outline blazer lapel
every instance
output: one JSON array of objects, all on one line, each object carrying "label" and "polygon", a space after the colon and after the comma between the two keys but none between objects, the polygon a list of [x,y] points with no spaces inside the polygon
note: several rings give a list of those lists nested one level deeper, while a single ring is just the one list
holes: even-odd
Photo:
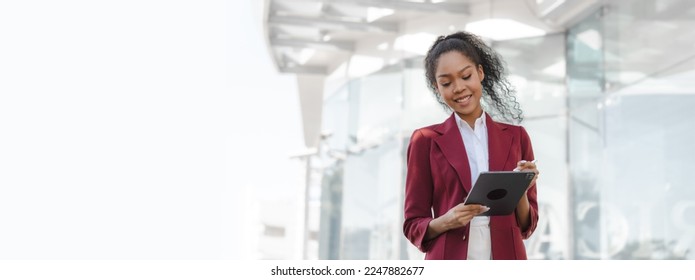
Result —
[{"label": "blazer lapel", "polygon": [[[508,132],[507,127],[501,125],[493,121],[491,117],[487,114],[486,119],[486,125],[488,132],[489,167],[489,171],[505,171],[505,164],[507,163],[507,159],[512,148],[513,136]],[[491,216],[490,221],[490,227],[492,228],[505,223],[504,222],[505,216]],[[500,258],[500,250],[493,247],[492,256],[494,260]],[[506,169],[506,171],[511,171],[515,166]]]},{"label": "blazer lapel", "polygon": [[454,168],[461,184],[468,193],[471,188],[471,174],[466,151],[459,129],[458,129],[454,115],[453,115],[434,130],[443,135],[434,139],[434,141],[440,148],[446,159]]},{"label": "blazer lapel", "polygon": [[491,117],[486,114],[486,125],[488,132],[489,167],[489,171],[504,171],[507,160],[512,145],[513,136],[507,132],[507,128],[493,121]]}]

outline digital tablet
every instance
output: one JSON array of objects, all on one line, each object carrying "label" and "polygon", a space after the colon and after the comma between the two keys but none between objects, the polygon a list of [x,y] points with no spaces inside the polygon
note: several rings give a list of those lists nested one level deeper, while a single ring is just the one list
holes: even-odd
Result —
[{"label": "digital tablet", "polygon": [[516,207],[520,199],[536,174],[532,172],[504,171],[493,171],[491,172],[481,172],[469,194],[465,199],[464,204],[479,204],[487,206],[491,209],[479,215],[486,216],[507,215],[512,213]]}]

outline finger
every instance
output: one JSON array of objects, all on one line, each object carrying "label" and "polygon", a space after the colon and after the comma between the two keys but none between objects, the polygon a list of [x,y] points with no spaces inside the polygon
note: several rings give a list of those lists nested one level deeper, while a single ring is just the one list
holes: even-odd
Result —
[{"label": "finger", "polygon": [[472,211],[474,212],[478,210],[482,205],[478,204],[467,204],[469,205],[464,205],[461,209],[461,211],[465,211],[469,212]]},{"label": "finger", "polygon": [[517,162],[517,167],[512,170],[515,171],[520,171],[526,169],[527,169],[527,165],[528,163],[532,163],[525,160],[521,160]]},{"label": "finger", "polygon": [[522,169],[525,171],[529,171],[535,173],[535,176],[538,176],[540,172],[539,171],[536,167],[535,164],[533,166],[529,166],[529,167]]},{"label": "finger", "polygon": [[527,163],[521,163],[517,165],[517,168],[524,169],[534,169],[536,168],[536,164],[529,162],[525,162]]},{"label": "finger", "polygon": [[461,203],[457,205],[452,208],[451,210],[455,212],[459,212],[463,210],[465,206],[465,205],[462,204],[464,203]]},{"label": "finger", "polygon": [[517,166],[517,167],[512,170],[514,171],[525,171],[532,170],[536,168],[535,166],[529,166],[523,165],[525,166]]},{"label": "finger", "polygon": [[530,162],[526,162],[526,163],[520,165],[513,170],[516,171],[529,171],[534,172],[537,176],[539,173],[539,172],[535,163]]},{"label": "finger", "polygon": [[490,210],[490,208],[486,206],[477,204],[470,204],[472,205],[467,205],[461,210],[456,212],[457,219],[460,218],[464,218],[469,220],[473,218],[475,216],[481,214]]},{"label": "finger", "polygon": [[462,217],[466,216],[465,217],[469,220],[478,215],[488,211],[490,210],[490,208],[486,206],[482,205],[470,205],[472,206],[476,206],[470,208],[462,213]]},{"label": "finger", "polygon": [[530,165],[532,166],[536,166],[537,160],[528,161],[526,160],[521,160],[517,162],[517,166],[526,166]]}]

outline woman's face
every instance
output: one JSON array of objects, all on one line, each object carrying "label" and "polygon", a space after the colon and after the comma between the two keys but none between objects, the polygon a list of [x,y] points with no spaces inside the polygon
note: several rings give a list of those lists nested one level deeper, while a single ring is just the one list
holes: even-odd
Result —
[{"label": "woman's face", "polygon": [[458,114],[463,119],[467,121],[473,120],[479,117],[482,113],[480,102],[482,95],[482,87],[481,82],[484,77],[482,66],[477,65],[466,56],[457,51],[451,51],[441,55],[438,60],[438,63],[435,74],[437,91],[448,106]]}]

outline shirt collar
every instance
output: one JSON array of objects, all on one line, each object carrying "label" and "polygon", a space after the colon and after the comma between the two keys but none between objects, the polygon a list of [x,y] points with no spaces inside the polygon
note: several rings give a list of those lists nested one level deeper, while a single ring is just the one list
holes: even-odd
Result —
[{"label": "shirt collar", "polygon": [[[475,126],[476,128],[481,126],[485,127],[486,125],[486,115],[485,111],[483,111],[480,117],[475,120]],[[473,129],[468,125],[468,123],[463,120],[459,117],[459,115],[454,112],[457,124],[459,128],[463,128],[465,127],[469,129]]]}]

